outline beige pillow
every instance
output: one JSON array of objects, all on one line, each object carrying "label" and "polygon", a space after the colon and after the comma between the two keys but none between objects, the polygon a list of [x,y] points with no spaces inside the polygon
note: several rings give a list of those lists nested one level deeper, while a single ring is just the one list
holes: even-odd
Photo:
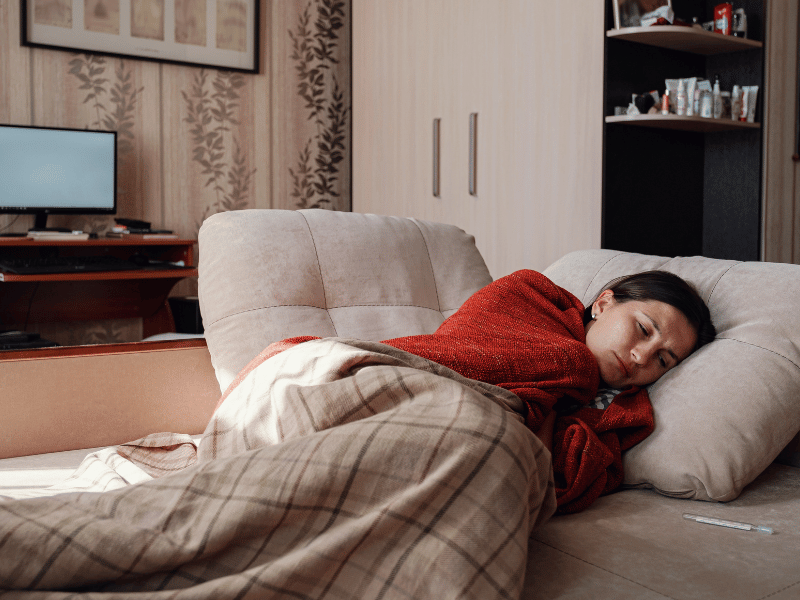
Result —
[{"label": "beige pillow", "polygon": [[624,455],[625,486],[650,487],[665,495],[706,500],[731,501],[777,457],[800,429],[800,266],[774,263],[725,261],[698,257],[664,258],[606,250],[572,252],[546,269],[543,273],[588,305],[607,282],[619,276],[650,269],[662,269],[675,273],[693,284],[708,304],[718,337],[649,388],[655,414],[655,432]]}]

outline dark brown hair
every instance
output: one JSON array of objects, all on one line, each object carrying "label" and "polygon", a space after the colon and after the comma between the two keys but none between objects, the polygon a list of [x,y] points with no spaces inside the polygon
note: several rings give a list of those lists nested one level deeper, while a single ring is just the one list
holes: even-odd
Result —
[{"label": "dark brown hair", "polygon": [[[680,277],[667,271],[653,270],[617,278],[611,281],[597,294],[595,301],[604,290],[611,290],[618,302],[635,301],[659,301],[677,308],[686,317],[697,333],[697,341],[693,351],[712,341],[716,335],[716,329],[711,321],[709,309],[694,287]],[[593,302],[587,306],[584,318],[587,323],[590,319]]]}]

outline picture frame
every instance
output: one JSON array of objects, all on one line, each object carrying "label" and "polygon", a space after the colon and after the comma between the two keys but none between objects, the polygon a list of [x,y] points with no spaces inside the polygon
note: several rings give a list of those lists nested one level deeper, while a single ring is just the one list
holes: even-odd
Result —
[{"label": "picture frame", "polygon": [[254,73],[258,72],[259,39],[259,0],[20,0],[22,5],[22,44],[27,46],[101,54]]},{"label": "picture frame", "polygon": [[632,27],[639,27],[643,25],[641,18],[657,11],[663,11],[672,14],[672,0],[612,0],[613,13],[614,19],[614,27],[617,29]]}]

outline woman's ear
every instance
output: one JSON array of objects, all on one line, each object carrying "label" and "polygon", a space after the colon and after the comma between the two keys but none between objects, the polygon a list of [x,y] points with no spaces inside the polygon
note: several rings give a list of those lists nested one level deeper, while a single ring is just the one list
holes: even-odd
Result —
[{"label": "woman's ear", "polygon": [[592,306],[592,317],[594,319],[614,304],[615,300],[613,290],[607,289],[602,292],[595,301]]}]

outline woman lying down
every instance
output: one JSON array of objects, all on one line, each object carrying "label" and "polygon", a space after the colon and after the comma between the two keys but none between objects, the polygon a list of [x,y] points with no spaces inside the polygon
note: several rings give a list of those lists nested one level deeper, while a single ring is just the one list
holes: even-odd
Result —
[{"label": "woman lying down", "polygon": [[707,307],[689,285],[669,273],[651,272],[613,281],[588,308],[538,272],[518,271],[479,290],[433,334],[375,342],[329,338],[294,338],[273,344],[247,366],[225,392],[197,448],[185,434],[157,434],[89,457],[69,483],[72,493],[0,502],[0,589],[33,590],[36,598],[63,597],[69,592],[105,592],[116,599],[137,593],[156,598],[519,598],[526,573],[528,535],[555,513],[577,512],[622,483],[621,453],[653,431],[652,411],[645,388],[714,336]]}]

